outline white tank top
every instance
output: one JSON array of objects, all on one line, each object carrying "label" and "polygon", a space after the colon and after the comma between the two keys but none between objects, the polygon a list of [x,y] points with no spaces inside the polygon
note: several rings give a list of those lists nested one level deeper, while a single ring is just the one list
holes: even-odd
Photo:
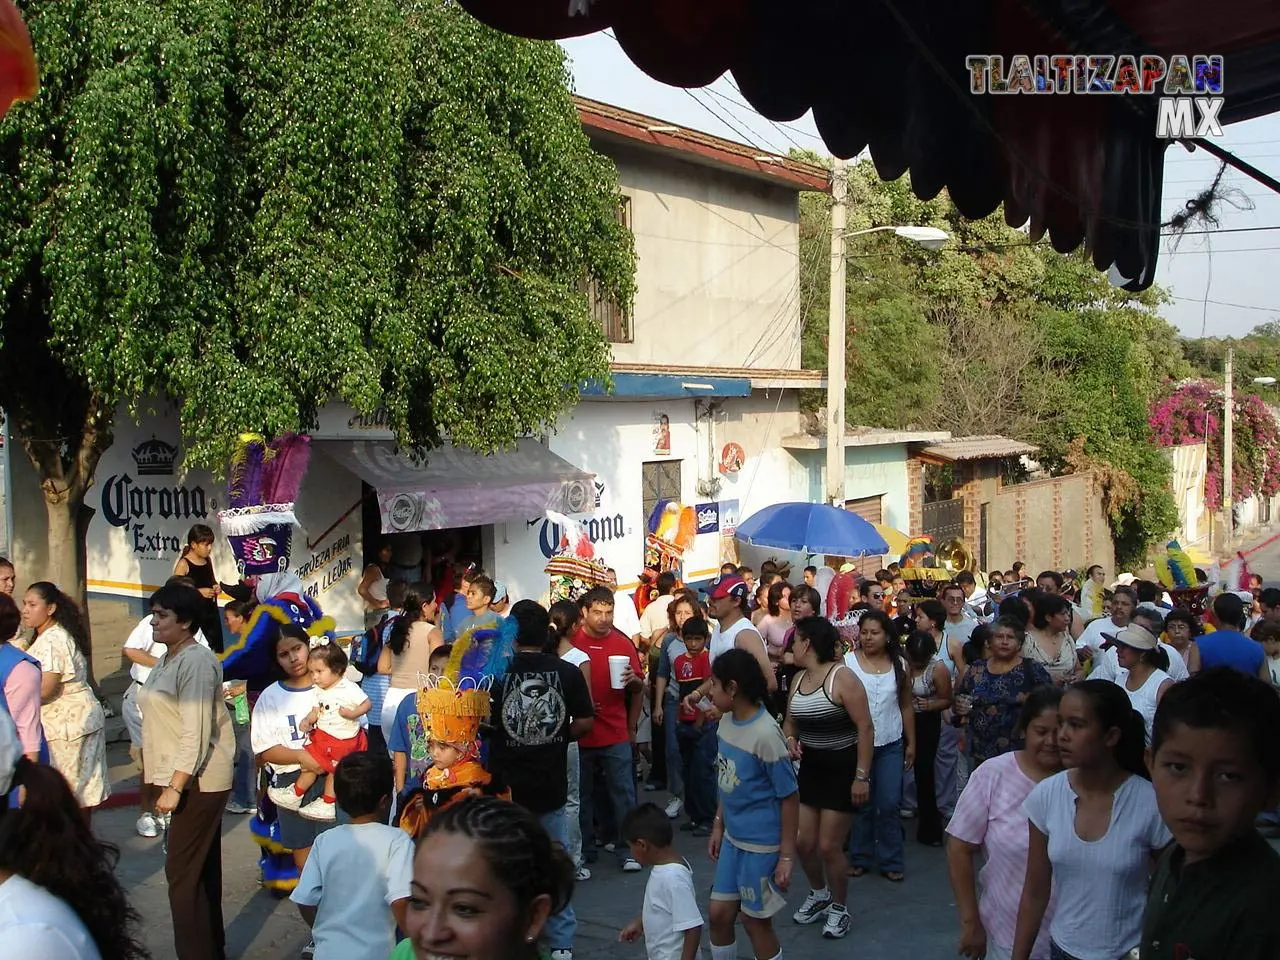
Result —
[{"label": "white tank top", "polygon": [[886,674],[874,674],[865,670],[859,661],[856,651],[850,651],[844,658],[845,664],[858,676],[866,690],[874,729],[874,745],[878,747],[893,743],[904,736],[904,731],[898,691],[896,670],[890,669]]},{"label": "white tank top", "polygon": [[[712,663],[722,652],[735,648],[737,636],[745,630],[756,630],[749,618],[742,617],[727,628],[722,629],[717,622],[709,647],[709,658]],[[762,646],[765,641],[761,640]]]},{"label": "white tank top", "polygon": [[1142,686],[1136,690],[1124,688],[1130,699],[1133,708],[1142,715],[1145,727],[1147,745],[1150,746],[1154,718],[1157,706],[1157,695],[1162,682],[1172,679],[1165,671],[1156,669]]}]

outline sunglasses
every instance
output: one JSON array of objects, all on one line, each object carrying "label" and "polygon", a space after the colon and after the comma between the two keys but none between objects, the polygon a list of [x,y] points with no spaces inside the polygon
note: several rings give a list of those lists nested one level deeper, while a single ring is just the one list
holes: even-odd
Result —
[{"label": "sunglasses", "polygon": [[869,597],[872,599],[883,599],[885,595],[882,591],[881,593],[869,593]]}]

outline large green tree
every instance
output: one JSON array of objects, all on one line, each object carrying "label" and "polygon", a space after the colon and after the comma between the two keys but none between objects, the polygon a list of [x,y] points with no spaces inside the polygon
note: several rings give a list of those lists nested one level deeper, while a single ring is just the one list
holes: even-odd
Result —
[{"label": "large green tree", "polygon": [[338,397],[367,412],[384,406],[400,443],[426,449],[445,439],[489,450],[554,421],[586,379],[607,376],[607,346],[590,317],[583,281],[592,276],[600,295],[631,301],[635,263],[630,238],[618,221],[616,171],[591,149],[577,119],[560,48],[491,32],[446,0],[293,0],[19,0],[40,62],[42,91],[0,123],[0,291],[4,299],[0,349],[0,402],[41,479],[48,513],[52,577],[83,592],[83,499],[110,434],[116,405],[164,395],[178,401],[189,462],[219,468],[241,430],[277,433],[305,427],[325,402]]},{"label": "large green tree", "polygon": [[[1177,523],[1169,488],[1170,466],[1152,442],[1146,420],[1147,407],[1164,381],[1188,373],[1175,332],[1156,312],[1164,294],[1157,288],[1135,296],[1113,287],[1083,255],[1062,256],[1006,224],[1000,214],[972,222],[961,217],[944,193],[925,202],[912,195],[907,178],[883,184],[869,162],[850,167],[850,230],[903,223],[945,228],[953,240],[941,251],[929,252],[886,232],[850,238],[846,304],[849,320],[847,406],[850,422],[889,427],[917,425],[948,429],[957,434],[1000,433],[1040,445],[1043,461],[1056,470],[1093,470],[1101,479],[1120,561],[1133,562]],[[805,356],[820,364],[825,353],[827,261],[818,254],[830,237],[825,197],[802,203],[801,279],[816,289],[806,297]]]}]

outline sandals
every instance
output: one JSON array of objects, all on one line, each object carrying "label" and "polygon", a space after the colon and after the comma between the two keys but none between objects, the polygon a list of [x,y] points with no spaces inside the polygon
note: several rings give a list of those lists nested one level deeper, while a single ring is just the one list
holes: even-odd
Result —
[{"label": "sandals", "polygon": [[847,868],[846,874],[849,878],[858,878],[864,876],[867,872],[867,868],[856,866],[851,866]]},{"label": "sandals", "polygon": [[887,880],[894,883],[900,883],[904,881],[905,877],[903,872],[889,871],[887,872],[882,872],[881,876]]}]

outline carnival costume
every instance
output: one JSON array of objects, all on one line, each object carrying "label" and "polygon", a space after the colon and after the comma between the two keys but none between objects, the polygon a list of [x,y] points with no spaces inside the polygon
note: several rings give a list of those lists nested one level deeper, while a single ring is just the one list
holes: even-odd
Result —
[{"label": "carnival costume", "polygon": [[441,678],[424,678],[416,696],[419,713],[433,743],[451,745],[459,757],[447,766],[432,765],[423,776],[421,784],[407,791],[400,806],[399,826],[416,839],[421,836],[432,816],[466,796],[489,795],[509,799],[510,793],[485,767],[480,735],[481,725],[489,720],[491,701],[489,689],[504,674],[514,652],[517,623],[508,617],[496,628],[468,629],[458,639]]},{"label": "carnival costume", "polygon": [[[287,435],[268,442],[258,435],[243,435],[232,462],[229,483],[228,508],[217,515],[232,548],[241,578],[253,586],[258,602],[238,637],[220,654],[226,680],[246,680],[253,691],[265,688],[275,676],[273,652],[281,627],[289,623],[302,627],[312,637],[334,638],[335,624],[304,591],[301,581],[288,570],[296,498],[308,465],[310,445],[306,436]],[[282,844],[274,804],[259,790],[258,810],[250,825],[252,839],[263,849],[259,862],[264,887],[281,892],[292,891],[300,876],[289,849]]]},{"label": "carnival costume", "polygon": [[616,576],[595,554],[594,547],[582,524],[558,513],[548,511],[546,517],[561,529],[561,534],[557,552],[544,568],[550,579],[549,599],[551,603],[561,600],[577,601],[589,590],[598,586],[606,586],[612,593],[617,587]]}]

